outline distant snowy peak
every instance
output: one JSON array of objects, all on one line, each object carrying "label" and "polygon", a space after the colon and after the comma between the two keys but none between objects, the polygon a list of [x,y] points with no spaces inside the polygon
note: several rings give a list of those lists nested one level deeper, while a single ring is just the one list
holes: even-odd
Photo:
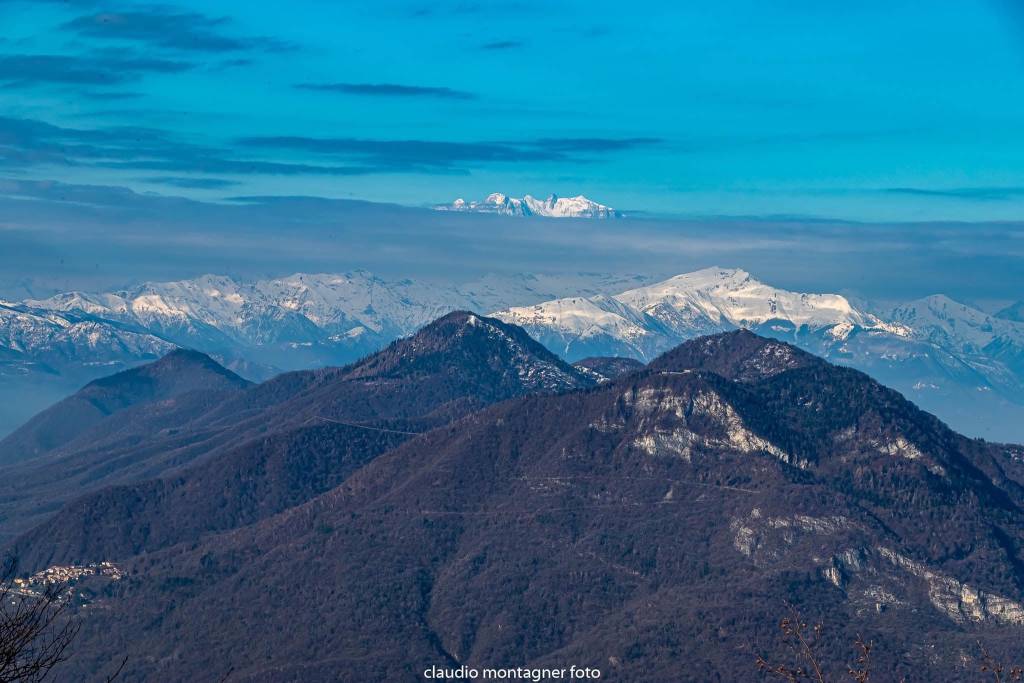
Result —
[{"label": "distant snowy peak", "polygon": [[481,201],[467,201],[460,198],[449,204],[436,206],[435,210],[480,213],[487,213],[511,216],[537,216],[557,218],[581,218],[604,219],[621,218],[622,214],[610,207],[594,201],[582,195],[566,198],[558,197],[553,194],[543,201],[530,195],[519,198],[511,197],[501,193],[492,193]]},{"label": "distant snowy peak", "polygon": [[713,267],[676,276],[660,282],[628,290],[614,296],[574,297],[549,301],[531,306],[512,308],[493,314],[498,318],[522,326],[553,348],[570,357],[599,353],[615,353],[648,359],[684,339],[739,328],[785,327],[796,333],[802,330],[821,331],[838,340],[845,339],[854,329],[875,330],[897,336],[907,336],[911,332],[905,326],[888,322],[856,308],[842,295],[793,292],[772,287],[756,280],[743,270]]},{"label": "distant snowy peak", "polygon": [[792,292],[772,287],[756,280],[743,270],[712,267],[674,277],[659,283],[623,292],[615,297],[619,301],[658,319],[668,311],[705,318],[716,324],[726,323],[738,327],[745,327],[762,324],[772,320],[785,320],[799,327],[805,325],[816,328],[843,323],[872,327],[878,320],[854,308],[846,298],[837,294],[820,294]]},{"label": "distant snowy peak", "polygon": [[144,283],[130,290],[93,295],[74,292],[27,303],[40,308],[65,312],[79,311],[109,319],[130,322],[183,341],[214,336],[245,343],[265,343],[283,335],[291,341],[303,342],[319,340],[323,333],[349,335],[367,332],[389,339],[409,333],[450,310],[469,307],[472,303],[459,293],[450,289],[434,288],[409,281],[387,282],[363,271],[338,274],[296,274],[286,277],[248,282],[217,275],[205,275],[189,280]]},{"label": "distant snowy peak", "polygon": [[22,304],[0,304],[0,358],[5,351],[18,357],[45,363],[57,363],[78,357],[96,365],[125,358],[153,359],[175,348],[173,344],[145,330],[114,326],[78,313],[69,314],[56,310],[48,310],[29,307]]},{"label": "distant snowy peak", "polygon": [[115,360],[134,361],[149,359],[178,345],[202,350],[228,362],[245,361],[249,375],[262,376],[272,368],[293,369],[327,364],[340,365],[356,360],[454,310],[486,311],[551,299],[572,292],[589,296],[604,291],[619,291],[648,282],[642,277],[589,274],[488,276],[465,284],[385,279],[357,269],[346,273],[298,273],[273,279],[241,280],[221,275],[204,275],[188,280],[143,283],[123,290],[99,293],[67,292],[45,298],[0,305],[0,376],[5,371],[1,361],[12,354],[27,361],[74,363]]},{"label": "distant snowy peak", "polygon": [[993,316],[943,295],[933,295],[894,307],[889,315],[891,319],[918,331],[921,338],[941,346],[959,349],[963,351],[978,352],[995,343],[1008,343],[1024,348],[1024,324],[1007,317],[1001,313]]},{"label": "distant snowy peak", "polygon": [[619,213],[610,207],[593,201],[582,195],[569,198],[561,198],[551,195],[543,202],[526,194],[523,200],[533,214],[549,217],[565,217],[605,219],[622,217]]}]

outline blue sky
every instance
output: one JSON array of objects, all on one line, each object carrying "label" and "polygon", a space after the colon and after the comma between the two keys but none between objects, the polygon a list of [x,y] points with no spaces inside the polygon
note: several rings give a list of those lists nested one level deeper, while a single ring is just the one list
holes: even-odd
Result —
[{"label": "blue sky", "polygon": [[638,215],[705,216],[796,216],[868,221],[1007,221],[1020,219],[1024,194],[1024,15],[1013,0],[839,1],[549,2],[218,2],[161,4],[0,0],[0,178],[122,188],[214,202],[237,196],[303,195],[424,205],[501,190],[511,194],[583,194]]}]

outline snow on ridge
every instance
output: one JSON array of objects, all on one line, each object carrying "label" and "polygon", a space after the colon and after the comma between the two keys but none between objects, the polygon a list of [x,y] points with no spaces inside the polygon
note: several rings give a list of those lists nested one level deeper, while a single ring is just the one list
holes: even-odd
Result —
[{"label": "snow on ridge", "polygon": [[548,390],[560,390],[578,387],[577,379],[553,362],[536,356],[519,341],[498,326],[470,312],[465,318],[462,330],[469,328],[483,329],[488,338],[497,341],[508,349],[512,357],[511,365],[523,386]]},{"label": "snow on ridge", "polygon": [[570,297],[544,302],[531,306],[511,308],[493,315],[506,322],[518,325],[527,329],[548,326],[564,332],[572,332],[583,335],[600,331],[606,333],[610,332],[621,338],[639,338],[647,334],[640,316],[611,297],[597,296],[588,298],[578,297]]},{"label": "snow on ridge", "polygon": [[798,327],[804,325],[816,327],[846,323],[864,327],[872,326],[875,321],[874,316],[856,310],[845,297],[838,294],[820,294],[792,292],[772,287],[755,279],[744,270],[713,267],[677,276],[664,281],[618,294],[616,299],[638,310],[647,312],[665,304],[677,310],[690,310],[717,323],[726,323],[736,327],[762,324],[772,320],[788,320]]},{"label": "snow on ridge", "polygon": [[[870,313],[838,294],[793,292],[764,284],[742,269],[711,267],[675,276],[653,284],[638,276],[602,276],[598,274],[491,276],[460,285],[385,279],[361,270],[338,273],[295,273],[282,277],[251,281],[209,274],[189,280],[144,283],[124,290],[104,293],[70,292],[0,308],[0,346],[19,351],[67,344],[67,355],[87,357],[100,338],[87,336],[84,322],[99,321],[109,325],[104,332],[112,350],[117,344],[154,353],[170,341],[214,353],[230,353],[243,357],[258,346],[299,344],[317,354],[329,354],[342,347],[365,352],[414,331],[454,310],[473,310],[522,327],[545,346],[570,360],[590,355],[623,355],[648,360],[686,339],[741,328],[786,339],[827,358],[834,351],[842,362],[857,348],[859,362],[917,357],[934,347],[966,363],[989,380],[1014,391],[1018,377],[986,354],[1024,348],[1024,323],[998,318],[938,295],[897,307],[891,314]],[[86,354],[74,351],[80,339]]]},{"label": "snow on ridge", "polygon": [[73,291],[11,305],[29,308],[39,315],[19,318],[19,324],[9,315],[4,325],[11,333],[9,348],[31,346],[25,338],[44,335],[44,326],[68,326],[82,315],[155,333],[159,337],[208,350],[225,348],[225,343],[245,347],[285,341],[365,344],[369,348],[409,334],[453,310],[489,311],[516,303],[539,302],[564,292],[612,291],[644,281],[640,276],[613,276],[590,273],[547,275],[488,276],[463,284],[442,284],[407,279],[387,280],[360,269],[341,273],[295,273],[281,277],[249,281],[211,273],[191,279],[163,282],[146,282],[119,291],[96,293]]},{"label": "snow on ridge", "polygon": [[[1024,323],[992,315],[939,294],[907,303],[887,312],[863,307],[838,294],[792,292],[762,283],[742,269],[713,267],[685,273],[652,284],[647,277],[586,273],[491,275],[460,284],[384,279],[361,270],[339,273],[296,273],[281,277],[252,281],[208,274],[189,280],[144,283],[119,291],[96,293],[75,291],[0,305],[0,350],[11,350],[28,371],[49,364],[59,369],[108,362],[136,362],[161,355],[177,344],[261,368],[293,368],[349,362],[456,310],[477,311],[523,327],[535,340],[570,361],[589,356],[627,356],[647,361],[687,339],[742,328],[787,341],[834,362],[858,368],[918,400],[929,387],[991,392],[996,400],[1024,401],[1024,376],[1011,362],[1024,352]],[[950,422],[957,416],[943,413],[943,403],[928,408]],[[507,196],[492,201],[511,202]]]},{"label": "snow on ridge", "polygon": [[[296,273],[283,277],[246,282],[220,275],[205,275],[189,280],[144,283],[126,290],[96,294],[73,291],[20,304],[45,315],[52,324],[69,312],[135,324],[149,330],[208,328],[243,341],[267,332],[268,326],[304,325],[323,330],[330,336],[342,338],[369,332],[384,337],[404,336],[452,310],[494,311],[498,318],[524,327],[536,337],[554,334],[582,339],[609,337],[630,346],[643,345],[660,334],[684,338],[744,327],[785,323],[794,327],[825,331],[832,339],[843,341],[860,329],[947,346],[982,348],[996,339],[1024,345],[1024,323],[1000,319],[938,295],[900,306],[884,317],[859,309],[840,294],[791,292],[764,284],[740,268],[709,267],[638,287],[639,278],[604,278],[597,287],[568,279],[525,276],[516,280],[488,278],[465,285],[437,285],[409,280],[387,281],[361,270],[339,273]],[[626,288],[613,296],[593,293],[615,287]],[[556,297],[559,291],[583,291],[588,295]],[[511,200],[503,195],[491,195],[495,202]]]},{"label": "snow on ridge", "polygon": [[0,348],[6,348],[29,357],[59,359],[85,351],[91,361],[98,361],[115,359],[125,355],[145,357],[157,357],[173,349],[174,345],[143,330],[121,330],[99,321],[68,316],[58,311],[35,308],[20,310],[16,308],[0,307]]},{"label": "snow on ridge", "polygon": [[546,199],[542,200],[528,194],[521,198],[511,197],[502,193],[494,192],[481,201],[470,201],[460,198],[451,203],[435,206],[434,210],[447,211],[485,213],[513,216],[537,216],[557,218],[583,218],[606,219],[622,218],[622,214],[610,207],[591,200],[583,195],[572,197],[559,197],[553,194]]},{"label": "snow on ridge", "polygon": [[910,329],[919,331],[922,337],[931,342],[941,345],[980,350],[997,341],[1007,341],[1024,346],[1024,323],[996,317],[941,294],[935,294],[894,307],[888,315],[893,321]]},{"label": "snow on ridge", "polygon": [[500,319],[523,326],[535,336],[569,356],[575,356],[574,349],[596,344],[606,353],[617,352],[648,359],[685,339],[740,328],[772,327],[773,333],[799,334],[801,330],[820,331],[832,340],[845,341],[858,329],[899,337],[909,337],[913,330],[901,323],[885,321],[870,313],[860,310],[840,294],[791,292],[764,284],[742,269],[710,267],[629,289],[613,296],[572,297],[507,309],[493,314]]}]

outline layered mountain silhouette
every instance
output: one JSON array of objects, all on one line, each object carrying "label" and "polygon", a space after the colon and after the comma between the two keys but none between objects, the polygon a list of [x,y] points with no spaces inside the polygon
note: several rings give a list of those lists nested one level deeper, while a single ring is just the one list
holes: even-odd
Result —
[{"label": "layered mountain silhouette", "polygon": [[85,613],[77,653],[59,675],[85,681],[127,654],[127,680],[216,679],[230,670],[235,680],[418,681],[427,666],[590,666],[602,669],[604,681],[747,681],[756,677],[756,658],[783,652],[776,629],[788,603],[826,626],[820,654],[828,673],[845,677],[856,634],[875,639],[874,666],[897,680],[926,681],[966,678],[980,671],[978,641],[997,658],[1014,657],[1024,629],[1024,448],[967,439],[859,371],[836,366],[785,343],[740,330],[688,341],[643,367],[603,358],[568,367],[511,324],[458,312],[350,367],[289,375],[236,393],[181,430],[230,436],[224,443],[161,475],[102,489],[72,502],[8,546],[32,567],[115,559],[129,576],[105,588]]},{"label": "layered mountain silhouette", "polygon": [[167,411],[172,407],[179,410],[181,403],[202,404],[209,394],[223,395],[246,387],[250,383],[221,366],[204,354],[194,351],[179,349],[171,352],[158,361],[91,382],[79,391],[39,414],[0,442],[0,465],[21,461],[73,443],[82,436],[84,441],[97,440],[101,434],[137,426],[137,414],[127,420],[123,419],[123,412],[134,407],[158,405],[156,410]]},{"label": "layered mountain silhouette", "polygon": [[[588,387],[596,381],[556,358],[521,330],[492,319],[458,311],[441,318],[408,339],[401,340],[355,364],[343,368],[291,373],[231,395],[219,394],[215,403],[204,403],[205,413],[196,416],[197,401],[189,402],[189,411],[161,409],[157,415],[164,428],[143,439],[138,430],[154,427],[152,412],[126,420],[135,428],[93,430],[56,453],[6,469],[0,508],[8,535],[27,528],[72,496],[79,499],[16,544],[17,554],[25,567],[72,562],[95,554],[119,559],[210,532],[245,524],[301,502],[336,485],[366,461],[415,434],[492,403],[529,393]],[[179,364],[184,352],[175,352],[157,363],[104,380],[101,384],[134,386],[132,377],[161,375]],[[43,414],[49,422],[69,419],[65,409],[92,399],[92,386]],[[190,357],[221,374],[228,372],[199,354]],[[89,533],[96,525],[110,530],[104,534]],[[117,414],[107,419],[125,423]]]},{"label": "layered mountain silhouette", "polygon": [[187,280],[140,283],[122,291],[86,292],[72,291],[17,303],[0,301],[0,436],[90,380],[155,359],[177,346],[198,349],[248,379],[266,380],[279,372],[349,364],[453,310],[497,311],[490,315],[519,326],[570,363],[591,356],[627,356],[646,362],[686,340],[740,328],[787,341],[838,364],[854,367],[904,394],[963,433],[995,440],[1024,441],[1024,329],[1016,303],[994,314],[939,294],[882,308],[835,293],[788,291],[738,268],[709,267],[656,282],[645,276],[619,276],[595,273],[491,275],[463,283],[384,279],[363,271],[340,273],[299,273],[270,279],[246,280],[210,274]]}]

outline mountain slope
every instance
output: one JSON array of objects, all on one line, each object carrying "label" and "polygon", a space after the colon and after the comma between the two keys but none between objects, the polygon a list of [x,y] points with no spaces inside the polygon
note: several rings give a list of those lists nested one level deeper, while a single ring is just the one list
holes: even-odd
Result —
[{"label": "mountain slope", "polygon": [[352,361],[414,331],[451,310],[472,309],[492,310],[515,301],[535,301],[550,297],[552,292],[601,289],[634,279],[595,275],[489,277],[463,284],[422,282],[410,280],[386,280],[361,270],[344,273],[296,274],[285,277],[245,282],[220,275],[205,275],[194,279],[168,282],[148,282],[126,290],[95,294],[69,292],[23,304],[54,316],[84,316],[113,325],[130,325],[176,343],[211,352],[290,369]]},{"label": "mountain slope", "polygon": [[[89,489],[99,481],[118,484],[81,497],[17,541],[12,548],[24,566],[36,567],[79,562],[86,556],[119,559],[252,522],[298,504],[341,483],[351,472],[418,432],[442,424],[491,403],[533,393],[557,392],[591,386],[595,381],[561,361],[519,329],[467,312],[453,312],[434,322],[416,334],[348,367],[288,375],[239,393],[179,429],[168,439],[127,445],[119,451],[89,445],[33,472],[33,480],[50,483],[64,471],[85,470]],[[127,461],[138,479],[137,462],[151,452],[158,460],[182,447],[174,445],[191,432],[211,447],[191,453],[187,462],[170,461],[162,474],[151,460],[145,472],[164,475],[139,482],[127,477],[98,476],[118,469],[111,459]],[[22,478],[20,497],[38,508],[44,491],[25,491],[25,471],[10,472],[12,479]],[[15,512],[10,511],[5,526],[13,528]],[[90,468],[81,461],[101,456]],[[104,534],[88,533],[97,527],[109,530]],[[61,492],[80,480],[66,481]],[[83,487],[76,485],[71,488],[78,495]]]},{"label": "mountain slope", "polygon": [[64,311],[0,301],[0,346],[7,356],[6,361],[21,359],[25,362],[44,363],[56,367],[88,353],[88,361],[92,363],[110,363],[131,359],[155,358],[173,349],[174,345],[144,329],[127,325],[113,325],[92,316],[86,311]]},{"label": "mountain slope", "polygon": [[841,364],[853,366],[895,388],[964,431],[995,440],[1024,440],[1024,433],[1014,425],[1024,422],[1024,324],[991,316],[939,295],[901,306],[881,316],[862,310],[840,295],[792,292],[765,285],[739,269],[709,268],[629,290],[616,295],[558,299],[494,313],[499,318],[523,326],[531,335],[569,360],[595,355],[622,355],[646,361],[687,339],[739,328],[793,342],[800,347]]},{"label": "mountain slope", "polygon": [[119,323],[113,324],[81,312],[59,312],[11,302],[0,301],[0,436],[5,436],[32,416],[58,400],[71,394],[93,379],[158,358],[175,348],[172,343],[136,326]]},{"label": "mountain slope", "polygon": [[647,279],[590,274],[493,276],[462,284],[383,279],[361,271],[333,274],[300,274],[252,282],[212,275],[174,282],[147,283],[121,291],[93,294],[74,292],[0,307],[0,397],[22,395],[24,400],[0,402],[0,421],[28,417],[38,394],[66,395],[97,376],[153,359],[177,345],[202,350],[233,370],[255,379],[271,377],[278,369],[302,369],[351,363],[451,310],[501,310],[496,316],[527,328],[533,337],[571,362],[589,356],[627,356],[647,361],[688,338],[740,328],[791,341],[811,352],[862,370],[907,395],[964,432],[994,440],[1024,440],[1024,358],[1024,323],[1007,318],[1011,313],[991,315],[943,297],[930,297],[885,311],[864,309],[840,295],[785,291],[761,282],[740,269],[709,268],[648,285]]},{"label": "mountain slope", "polygon": [[762,338],[746,330],[741,329],[733,332],[703,337],[683,344],[658,357],[649,364],[648,368],[655,371],[668,372],[697,370],[710,372],[733,381],[750,382],[759,381],[790,370],[809,367],[823,367],[827,365],[822,359],[788,344]]},{"label": "mountain slope", "polygon": [[575,362],[573,366],[587,374],[592,374],[600,382],[608,381],[629,373],[638,371],[644,367],[642,363],[632,358],[618,357],[588,357]]},{"label": "mountain slope", "polygon": [[837,340],[843,340],[856,328],[904,336],[910,333],[908,329],[886,323],[874,316],[856,309],[840,295],[787,292],[761,283],[742,270],[715,267],[677,276],[659,283],[625,291],[612,297],[568,298],[499,312],[495,316],[522,326],[535,336],[570,359],[602,347],[642,359],[648,359],[688,338],[741,327],[774,330],[796,336],[822,332]]},{"label": "mountain slope", "polygon": [[1024,322],[1024,301],[1018,301],[1002,309],[995,314],[996,318],[1018,322]]},{"label": "mountain slope", "polygon": [[1024,324],[1011,320],[990,315],[944,296],[936,295],[896,307],[891,314],[893,318],[915,330],[917,337],[943,349],[956,349],[958,358],[985,377],[996,389],[1011,395],[1024,394]]},{"label": "mountain slope", "polygon": [[18,303],[0,301],[0,438],[32,416],[91,380],[156,359],[178,346],[200,350],[251,380],[267,379],[280,371],[340,365],[362,358],[454,309],[493,310],[514,304],[533,303],[569,293],[594,294],[640,284],[647,278],[591,273],[490,275],[462,283],[383,279],[361,270],[344,273],[305,274],[251,281],[215,275],[168,282],[148,282],[117,291],[91,293],[72,291]]},{"label": "mountain slope", "polygon": [[460,285],[385,280],[361,271],[336,274],[302,274],[249,282],[213,275],[172,282],[151,282],[121,291],[100,293],[67,292],[47,298],[0,305],[0,390],[6,396],[21,396],[21,400],[0,403],[0,434],[4,434],[3,420],[17,425],[47,405],[99,376],[160,357],[178,344],[210,353],[225,365],[256,379],[272,376],[274,368],[297,369],[347,363],[373,352],[449,311],[467,308],[491,310],[516,302],[535,302],[566,291],[593,292],[638,284],[644,278],[595,274],[491,276]]},{"label": "mountain slope", "polygon": [[0,466],[35,457],[52,449],[69,444],[76,438],[109,420],[116,419],[117,414],[135,405],[171,400],[193,392],[228,392],[244,389],[249,383],[221,366],[203,353],[175,349],[156,362],[93,381],[76,393],[39,414],[0,442]]},{"label": "mountain slope", "polygon": [[978,671],[977,638],[999,658],[1014,653],[1024,629],[1024,497],[1016,480],[992,474],[1024,458],[1023,453],[965,439],[858,371],[832,366],[789,345],[739,332],[693,342],[657,360],[652,368],[582,391],[506,401],[408,441],[367,464],[339,487],[305,504],[231,533],[147,555],[129,565],[130,577],[94,611],[83,632],[83,654],[64,671],[79,674],[110,659],[114,643],[129,656],[129,676],[180,679],[233,669],[239,680],[417,680],[427,666],[596,666],[612,681],[743,680],[754,677],[756,655],[773,653],[778,619],[787,601],[829,624],[822,657],[829,672],[842,676],[856,633],[885,635],[873,653],[875,669],[916,681],[956,678]]}]

